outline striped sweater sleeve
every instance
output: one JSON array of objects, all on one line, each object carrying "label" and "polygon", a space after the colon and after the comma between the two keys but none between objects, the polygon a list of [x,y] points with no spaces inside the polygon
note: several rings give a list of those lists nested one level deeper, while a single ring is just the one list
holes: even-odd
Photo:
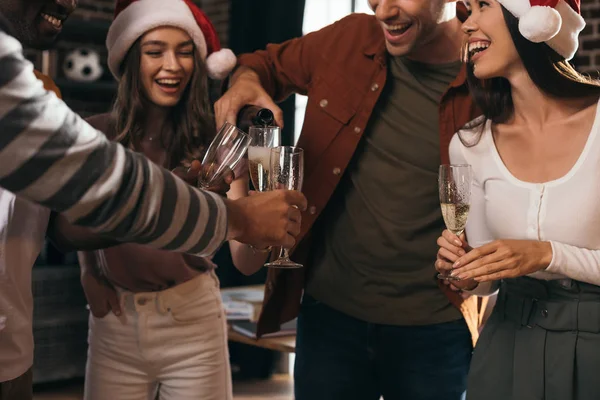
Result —
[{"label": "striped sweater sleeve", "polygon": [[103,134],[93,128],[73,112],[52,93],[44,90],[40,81],[35,78],[32,64],[23,58],[21,43],[0,28],[0,186],[22,197],[62,213],[72,223],[89,227],[95,232],[109,235],[119,240],[145,244],[155,248],[184,252],[204,256],[213,254],[225,240],[227,232],[227,213],[225,203],[219,196],[193,188],[167,171],[155,165],[142,156],[107,140]]}]

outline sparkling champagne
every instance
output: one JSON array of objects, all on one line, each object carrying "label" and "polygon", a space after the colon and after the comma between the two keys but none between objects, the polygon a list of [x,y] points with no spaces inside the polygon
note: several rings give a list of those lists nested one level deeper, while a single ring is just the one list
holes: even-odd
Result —
[{"label": "sparkling champagne", "polygon": [[460,204],[446,203],[441,203],[441,208],[443,217],[448,230],[457,235],[463,234],[465,228],[470,207],[469,204],[459,203]]},{"label": "sparkling champagne", "polygon": [[271,148],[265,147],[250,146],[248,149],[248,156],[250,176],[255,190],[262,192],[269,190],[269,176],[270,154]]}]

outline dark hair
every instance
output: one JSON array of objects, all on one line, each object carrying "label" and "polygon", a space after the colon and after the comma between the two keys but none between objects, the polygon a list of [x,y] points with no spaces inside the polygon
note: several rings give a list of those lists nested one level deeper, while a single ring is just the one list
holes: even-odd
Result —
[{"label": "dark hair", "polygon": [[[519,20],[502,6],[503,16],[517,51],[530,77],[536,86],[548,95],[559,98],[576,98],[592,96],[600,96],[600,81],[589,78],[579,73],[560,55],[545,43],[534,43],[523,37],[519,31]],[[472,63],[467,62],[467,80],[472,97],[483,113],[485,118],[480,119],[480,124],[484,124],[487,120],[497,123],[505,122],[514,114],[514,105],[512,99],[511,85],[507,79],[499,77],[485,80],[481,80],[475,77]],[[467,60],[469,56],[466,46],[463,50]]]},{"label": "dark hair", "polygon": [[14,31],[12,26],[0,11],[0,32],[2,32],[6,33],[6,34],[14,37],[15,36]]},{"label": "dark hair", "polygon": [[[169,169],[181,165],[188,166],[192,159],[199,159],[215,135],[215,125],[209,99],[207,72],[206,65],[200,57],[199,51],[194,49],[194,70],[191,78],[179,102],[171,108],[168,119],[170,131],[170,136],[167,142],[165,135],[161,136],[162,143],[166,148],[169,161]],[[140,77],[141,55],[141,37],[134,44],[128,52],[122,64],[122,74],[115,103],[113,107],[113,117],[115,125],[116,136],[115,140],[127,147],[136,150],[144,134],[143,130],[144,104],[149,101],[144,93]]]}]

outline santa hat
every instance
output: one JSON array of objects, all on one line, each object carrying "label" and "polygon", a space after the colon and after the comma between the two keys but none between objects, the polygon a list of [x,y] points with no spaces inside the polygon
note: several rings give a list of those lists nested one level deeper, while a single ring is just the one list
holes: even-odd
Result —
[{"label": "santa hat", "polygon": [[580,0],[498,0],[509,12],[519,19],[519,31],[527,39],[536,43],[544,42],[567,60],[572,59],[578,49],[579,43],[578,36],[585,26],[585,21],[580,14]]},{"label": "santa hat", "polygon": [[109,29],[106,42],[108,53],[108,66],[112,73],[118,80],[121,75],[121,65],[127,53],[136,40],[150,30],[163,26],[170,26],[179,28],[187,32],[194,42],[202,58],[206,63],[209,77],[216,79],[224,79],[236,65],[237,59],[230,49],[222,49],[214,27],[206,15],[190,0],[117,0],[114,20]]}]

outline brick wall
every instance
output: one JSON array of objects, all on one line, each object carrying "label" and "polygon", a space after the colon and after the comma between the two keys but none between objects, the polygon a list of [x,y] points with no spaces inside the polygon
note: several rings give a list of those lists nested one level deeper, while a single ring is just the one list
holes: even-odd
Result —
[{"label": "brick wall", "polygon": [[600,68],[600,0],[581,0],[582,16],[586,19],[587,25],[580,38],[580,49],[575,60],[574,60],[579,69],[584,72],[590,72],[596,74]]},{"label": "brick wall", "polygon": [[230,2],[225,0],[198,0],[196,1],[214,24],[220,40],[223,47],[227,46],[228,42],[229,19],[230,7]]},{"label": "brick wall", "polygon": [[[229,21],[229,1],[223,0],[194,0],[195,3],[199,5],[212,21],[222,42],[226,45],[227,41]],[[115,0],[80,0],[74,16],[86,19],[103,19],[112,20],[113,16]]]}]

